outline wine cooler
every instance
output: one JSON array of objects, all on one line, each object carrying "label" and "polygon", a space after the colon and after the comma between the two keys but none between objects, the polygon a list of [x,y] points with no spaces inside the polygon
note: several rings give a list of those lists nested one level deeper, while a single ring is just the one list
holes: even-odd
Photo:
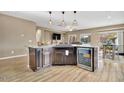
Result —
[{"label": "wine cooler", "polygon": [[77,65],[80,67],[90,71],[94,71],[97,67],[98,55],[97,56],[98,52],[97,54],[97,48],[88,47],[84,47],[82,48],[77,48]]}]

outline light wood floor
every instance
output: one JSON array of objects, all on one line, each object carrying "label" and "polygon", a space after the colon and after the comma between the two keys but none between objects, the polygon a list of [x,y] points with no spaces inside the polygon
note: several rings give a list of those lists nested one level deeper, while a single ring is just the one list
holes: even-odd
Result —
[{"label": "light wood floor", "polygon": [[32,72],[27,66],[28,63],[27,62],[26,58],[16,58],[18,59],[14,59],[8,60],[0,61],[0,81],[3,82],[114,82],[118,81],[119,82],[123,82],[124,80],[124,64],[122,61],[121,63],[117,62],[111,62],[110,60],[106,60],[102,62],[99,63],[99,68],[94,72],[90,72],[86,70],[80,68],[76,66],[54,66],[47,68],[44,69],[37,72]]}]

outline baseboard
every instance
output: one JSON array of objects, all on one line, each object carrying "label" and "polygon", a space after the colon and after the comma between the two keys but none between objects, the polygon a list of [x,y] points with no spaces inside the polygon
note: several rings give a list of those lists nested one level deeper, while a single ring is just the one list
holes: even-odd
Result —
[{"label": "baseboard", "polygon": [[4,57],[0,58],[0,60],[13,59],[13,58],[24,57],[28,55],[26,54],[22,55],[18,55],[14,56]]}]

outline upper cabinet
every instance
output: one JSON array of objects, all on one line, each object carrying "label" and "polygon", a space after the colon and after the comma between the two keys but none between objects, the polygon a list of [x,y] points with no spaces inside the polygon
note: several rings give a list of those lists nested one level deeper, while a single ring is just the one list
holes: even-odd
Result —
[{"label": "upper cabinet", "polygon": [[45,30],[38,28],[36,31],[36,39],[37,45],[44,45],[51,44],[52,38],[52,32],[51,32],[47,30]]},{"label": "upper cabinet", "polygon": [[52,38],[52,32],[45,30],[44,31],[44,43],[47,44],[51,44]]},{"label": "upper cabinet", "polygon": [[37,45],[40,45],[42,42],[42,30],[41,29],[37,29],[36,34],[36,39]]}]

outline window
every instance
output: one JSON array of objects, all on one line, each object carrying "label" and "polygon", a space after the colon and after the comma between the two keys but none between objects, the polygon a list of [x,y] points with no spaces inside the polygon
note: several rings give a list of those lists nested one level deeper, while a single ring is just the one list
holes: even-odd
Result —
[{"label": "window", "polygon": [[118,43],[118,38],[117,37],[118,33],[116,32],[103,32],[101,33],[100,34],[100,41],[102,44],[109,45],[117,45]]},{"label": "window", "polygon": [[83,44],[90,44],[91,42],[91,34],[81,34],[80,37],[80,42]]}]

